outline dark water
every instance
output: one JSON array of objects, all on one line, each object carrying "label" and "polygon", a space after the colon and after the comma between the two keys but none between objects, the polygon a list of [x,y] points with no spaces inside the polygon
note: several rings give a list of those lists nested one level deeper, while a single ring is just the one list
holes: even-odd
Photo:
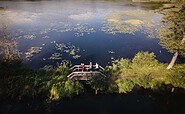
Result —
[{"label": "dark water", "polygon": [[[144,51],[154,52],[157,59],[161,62],[169,62],[173,54],[167,52],[167,50],[161,47],[155,33],[157,29],[161,25],[160,21],[163,16],[149,9],[143,8],[141,3],[134,3],[128,0],[118,1],[105,1],[97,0],[93,1],[87,0],[61,0],[59,1],[0,1],[0,24],[4,23],[8,25],[9,29],[17,39],[19,43],[19,49],[28,66],[35,68],[47,65],[55,65],[64,61],[71,61],[72,64],[78,64],[82,62],[89,64],[89,62],[98,63],[103,66],[109,65],[113,59],[124,58],[132,59],[137,52]],[[182,62],[182,60],[178,58],[177,62]],[[145,6],[150,7],[150,4],[145,4]]]},{"label": "dark water", "polygon": [[36,100],[24,102],[17,103],[13,102],[9,102],[1,103],[0,106],[0,113],[3,114],[39,114],[43,113],[44,114],[72,114],[76,113],[85,114],[118,114],[122,113],[129,114],[185,114],[185,109],[184,111],[185,104],[184,93],[182,92],[178,92],[172,93],[168,92],[160,93],[150,92],[146,90],[142,91],[134,91],[128,94],[114,95],[107,94],[101,95],[96,95],[90,94],[82,95],[75,97],[71,99],[66,99],[48,104],[44,101],[40,101]]}]

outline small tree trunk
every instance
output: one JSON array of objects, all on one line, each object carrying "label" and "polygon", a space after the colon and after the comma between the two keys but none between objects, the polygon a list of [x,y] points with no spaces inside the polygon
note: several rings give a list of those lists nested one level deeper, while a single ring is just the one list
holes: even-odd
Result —
[{"label": "small tree trunk", "polygon": [[183,34],[183,39],[181,40],[181,44],[182,46],[185,42],[185,31]]},{"label": "small tree trunk", "polygon": [[96,88],[95,92],[96,96],[98,94],[98,90]]},{"label": "small tree trunk", "polygon": [[176,53],[174,54],[172,59],[169,65],[168,65],[167,69],[171,69],[173,66],[177,58],[178,54],[178,52],[174,52]]},{"label": "small tree trunk", "polygon": [[76,91],[77,95],[79,95],[79,91],[78,90]]},{"label": "small tree trunk", "polygon": [[[170,63],[167,68],[167,69],[171,69],[173,66],[176,60],[178,55],[178,50],[174,55]],[[181,40],[181,44],[182,46],[185,42],[185,33],[183,33],[183,39]]]},{"label": "small tree trunk", "polygon": [[171,90],[171,92],[174,92],[175,89],[174,86]]}]

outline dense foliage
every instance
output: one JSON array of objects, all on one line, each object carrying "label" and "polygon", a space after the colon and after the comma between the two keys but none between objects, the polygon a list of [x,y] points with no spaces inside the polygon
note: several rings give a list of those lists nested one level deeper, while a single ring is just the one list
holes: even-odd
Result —
[{"label": "dense foliage", "polygon": [[[107,66],[105,71],[104,71],[107,76],[103,76],[95,75],[97,76],[92,76],[88,82],[92,89],[94,89],[96,95],[98,91],[102,92],[117,93],[126,93],[132,91],[133,88],[137,86],[147,89],[149,88],[154,90],[162,88],[165,85],[173,85],[174,87],[185,88],[185,64],[181,64],[175,65],[173,69],[169,70],[166,69],[167,64],[159,63],[155,58],[154,53],[143,52],[139,52],[132,60],[124,59],[114,60],[111,66]],[[1,99],[8,99],[8,98],[20,100],[26,98],[41,98],[53,100],[58,100],[65,97],[71,97],[80,93],[84,91],[84,85],[78,81],[72,81],[66,76],[69,74],[69,70],[66,64],[63,64],[53,69],[41,69],[37,70],[29,69],[24,66],[20,60],[15,60],[11,61],[0,61],[0,71],[1,75],[0,80],[0,95]]]},{"label": "dense foliage", "polygon": [[109,80],[113,81],[111,87],[114,83],[114,89],[112,89],[112,92],[115,91],[116,84],[119,93],[125,93],[130,91],[135,87],[133,86],[138,86],[142,87],[146,89],[148,88],[153,89],[158,89],[162,87],[164,85],[172,85],[175,87],[185,88],[185,75],[184,68],[185,70],[185,65],[183,64],[176,65],[173,69],[169,70],[166,69],[167,64],[159,63],[158,62],[155,58],[155,57],[154,53],[143,52],[139,52],[132,60],[124,59],[117,60],[113,61],[112,66],[108,66],[106,69],[107,74],[109,74]]},{"label": "dense foliage", "polygon": [[185,33],[185,17],[184,19],[185,11],[185,7],[184,5],[180,7],[182,8],[174,8],[169,11],[165,13],[162,21],[164,24],[160,31],[160,44],[169,50],[169,51],[174,53],[174,52],[178,51],[180,55],[185,55],[185,48],[183,44],[181,44],[182,40],[183,40],[183,36]]},{"label": "dense foliage", "polygon": [[185,11],[185,3],[183,2],[177,2],[176,4],[169,6],[164,7],[161,12],[164,14],[163,19],[162,18],[163,25],[159,30],[159,32],[160,44],[170,52],[175,53],[167,69],[171,69],[173,66],[179,54],[183,56],[185,56],[185,45],[184,47],[185,41],[185,17],[184,19]]},{"label": "dense foliage", "polygon": [[101,91],[105,90],[106,86],[106,77],[100,75],[97,75],[93,76],[90,78],[89,83],[91,86],[91,88],[95,90],[95,94],[98,94],[98,90],[102,90]]},{"label": "dense foliage", "polygon": [[0,80],[0,94],[1,98],[5,98],[21,99],[25,97],[26,98],[48,98],[48,97],[52,100],[57,100],[63,97],[69,97],[73,95],[75,93],[82,92],[84,86],[77,81],[76,82],[72,82],[67,79],[68,69],[66,65],[65,64],[58,67],[54,69],[50,70],[45,69],[35,70],[25,68],[22,64],[22,62],[15,60],[14,60],[10,62],[0,62],[0,71],[1,75]]}]

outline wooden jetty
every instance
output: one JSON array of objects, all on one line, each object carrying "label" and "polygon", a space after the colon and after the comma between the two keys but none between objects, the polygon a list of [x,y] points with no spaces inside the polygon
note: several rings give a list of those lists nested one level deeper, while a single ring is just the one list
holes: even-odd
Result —
[{"label": "wooden jetty", "polygon": [[103,74],[102,71],[105,69],[99,65],[98,64],[98,69],[96,65],[92,65],[92,69],[89,69],[90,65],[84,65],[84,69],[82,72],[82,66],[80,65],[74,65],[74,66],[70,68],[71,73],[67,76],[67,77],[71,78],[69,79],[73,81],[78,80],[86,80],[86,81],[90,79],[90,77],[95,76],[107,76]]}]

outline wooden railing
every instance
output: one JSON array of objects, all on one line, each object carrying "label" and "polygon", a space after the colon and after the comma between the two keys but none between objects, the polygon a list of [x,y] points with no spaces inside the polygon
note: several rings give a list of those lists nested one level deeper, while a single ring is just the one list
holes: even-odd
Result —
[{"label": "wooden railing", "polygon": [[[72,71],[78,71],[82,70],[82,66],[80,65],[75,65],[69,69]],[[102,66],[98,65],[98,69],[96,69],[96,65],[92,65],[92,69],[90,70],[95,71],[93,70],[103,71],[104,69]],[[84,69],[85,67],[84,71],[89,71],[89,69],[90,65],[84,65]]]},{"label": "wooden railing", "polygon": [[84,69],[82,72],[82,66],[80,65],[74,65],[74,66],[70,68],[71,73],[67,76],[67,77],[71,78],[69,79],[73,81],[76,80],[89,80],[90,77],[93,76],[97,75],[102,76],[107,76],[103,74],[102,71],[104,71],[104,68],[99,65],[98,64],[98,68],[96,65],[92,65],[92,69],[89,69],[90,65],[84,65]]}]

